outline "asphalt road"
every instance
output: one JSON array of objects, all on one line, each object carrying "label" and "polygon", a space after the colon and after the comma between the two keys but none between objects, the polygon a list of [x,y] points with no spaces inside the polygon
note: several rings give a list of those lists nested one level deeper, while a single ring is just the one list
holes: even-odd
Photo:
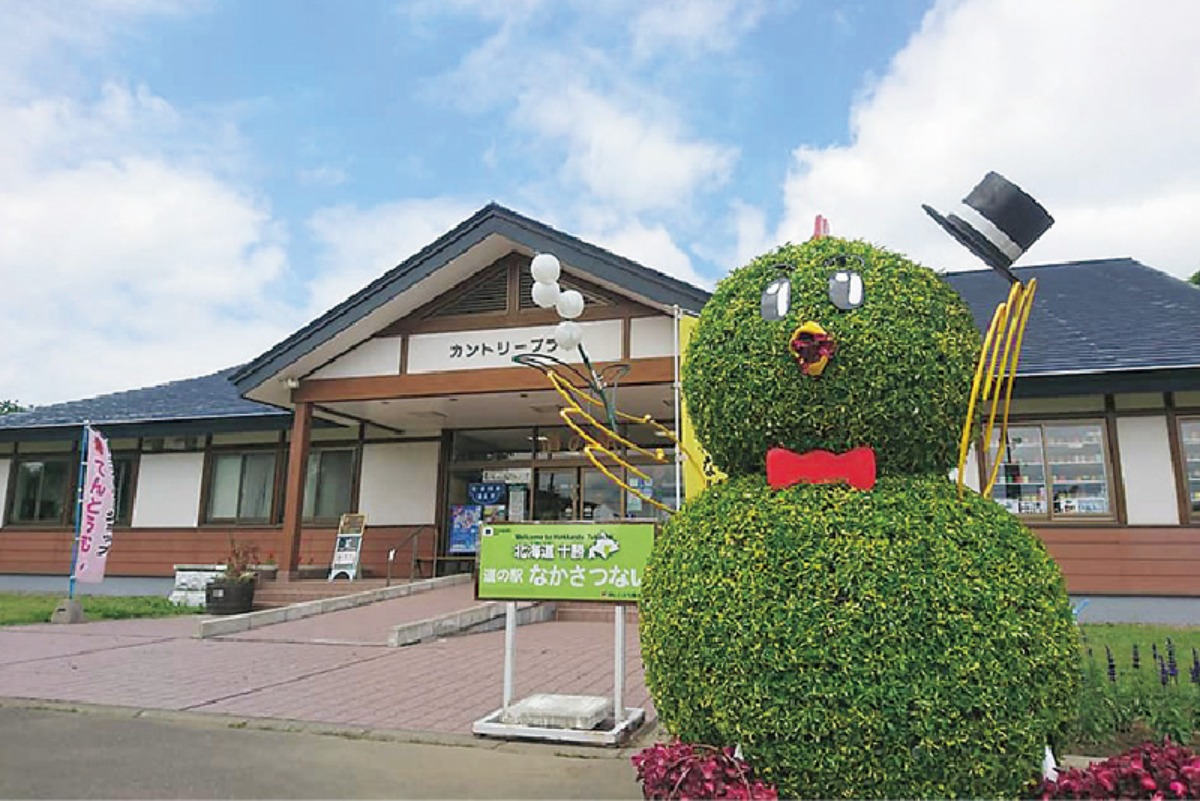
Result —
[{"label": "asphalt road", "polygon": [[457,744],[429,744],[322,734],[311,730],[281,731],[246,727],[215,716],[187,715],[135,716],[134,712],[99,708],[76,711],[0,705],[0,798],[178,799],[365,798],[641,798],[627,753],[531,743],[502,743],[464,738]]}]

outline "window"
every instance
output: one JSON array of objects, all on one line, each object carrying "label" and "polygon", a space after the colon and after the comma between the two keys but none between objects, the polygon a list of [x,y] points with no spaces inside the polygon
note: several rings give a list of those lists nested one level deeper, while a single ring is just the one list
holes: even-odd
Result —
[{"label": "window", "polygon": [[[75,519],[75,501],[79,472],[79,457],[74,453],[51,456],[24,457],[17,461],[14,495],[9,514],[10,524],[27,524],[73,526]],[[116,524],[128,524],[131,518],[135,454],[113,454]]]},{"label": "window", "polygon": [[[635,466],[649,477],[642,478],[630,472],[626,475],[630,486],[636,488],[643,494],[672,509],[676,509],[676,468],[673,464],[639,464]],[[655,518],[663,522],[670,517],[668,513],[644,501],[640,497],[630,492],[626,494],[626,518]]]},{"label": "window", "polygon": [[[1100,422],[1026,424],[1009,426],[1006,445],[999,452],[1000,463],[993,498],[1016,514],[1057,520],[1087,517],[1114,517],[1114,511],[1110,495],[1104,429]],[[993,439],[991,452],[996,453],[997,431]]]},{"label": "window", "polygon": [[268,523],[274,519],[273,508],[276,471],[276,453],[272,450],[234,453],[217,453],[212,455],[207,519],[211,522]]},{"label": "window", "polygon": [[129,454],[113,453],[113,462],[115,502],[114,506],[116,513],[115,523],[119,525],[128,525],[131,521],[136,455]]},{"label": "window", "polygon": [[350,510],[354,459],[354,450],[350,448],[328,449],[312,449],[308,456],[303,511],[303,520],[334,520]]},{"label": "window", "polygon": [[1200,522],[1200,419],[1180,420],[1179,429],[1184,470],[1184,478],[1186,489],[1187,506],[1191,523]]},{"label": "window", "polygon": [[534,504],[534,519],[540,521],[565,521],[577,519],[576,503],[578,496],[578,482],[577,469],[572,468],[564,469],[541,469],[537,471]]},{"label": "window", "polygon": [[69,486],[74,479],[70,478],[72,465],[78,470],[78,461],[75,456],[63,456],[21,459],[16,465],[16,480],[10,514],[10,523],[56,524],[65,525],[67,504],[70,490]]}]

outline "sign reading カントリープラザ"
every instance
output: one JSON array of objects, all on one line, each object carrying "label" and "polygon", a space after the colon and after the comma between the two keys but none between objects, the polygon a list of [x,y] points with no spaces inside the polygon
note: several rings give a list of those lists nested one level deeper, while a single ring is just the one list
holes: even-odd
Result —
[{"label": "sign reading \u30ab\u30f3\u30c8\u30ea\u30fc\u30d7\u30e9\u30b6", "polygon": [[603,601],[615,603],[636,603],[639,597],[642,575],[653,545],[654,524],[650,523],[544,523],[490,524],[482,526],[479,549],[478,597],[491,600],[548,600]]}]

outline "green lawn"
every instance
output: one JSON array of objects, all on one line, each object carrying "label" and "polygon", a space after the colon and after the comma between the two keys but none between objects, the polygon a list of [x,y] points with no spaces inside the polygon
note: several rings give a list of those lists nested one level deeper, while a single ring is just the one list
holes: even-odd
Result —
[{"label": "green lawn", "polygon": [[[79,596],[87,620],[118,619],[141,617],[160,617],[198,613],[196,608],[174,605],[164,597],[148,596],[117,597],[113,596]],[[59,594],[0,593],[0,625],[10,625],[48,622],[53,611],[64,596]]]}]

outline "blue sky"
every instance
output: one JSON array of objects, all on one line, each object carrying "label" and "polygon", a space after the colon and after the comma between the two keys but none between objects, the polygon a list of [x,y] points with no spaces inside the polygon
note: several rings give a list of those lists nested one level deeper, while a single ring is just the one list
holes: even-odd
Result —
[{"label": "blue sky", "polygon": [[949,211],[988,169],[997,169],[1038,197],[1059,221],[1021,263],[1129,255],[1182,277],[1200,268],[1200,150],[1194,143],[1200,107],[1200,6],[1186,1],[1148,0],[1134,17],[1119,0],[1038,4],[1012,0],[596,0],[414,0],[410,2],[283,0],[0,0],[0,276],[7,299],[0,317],[0,397],[43,404],[196,375],[252,358],[492,200],[649,265],[706,286],[764,249],[808,237],[817,211],[830,218],[834,234],[885,243],[941,270],[979,267],[920,212],[922,201]]}]

